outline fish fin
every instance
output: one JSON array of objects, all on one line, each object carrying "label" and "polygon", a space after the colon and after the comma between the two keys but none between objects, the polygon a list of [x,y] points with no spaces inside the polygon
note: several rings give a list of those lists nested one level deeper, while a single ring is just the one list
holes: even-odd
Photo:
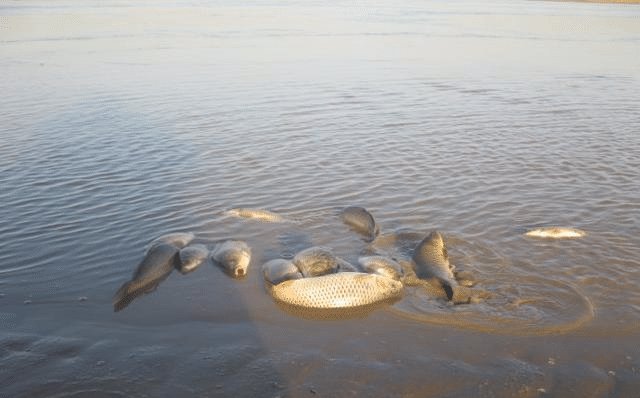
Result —
[{"label": "fish fin", "polygon": [[161,281],[157,281],[157,282],[150,285],[139,287],[135,287],[133,284],[134,281],[129,281],[122,285],[120,289],[116,293],[113,298],[113,302],[114,312],[118,312],[125,308],[135,299],[140,296],[146,294],[150,293],[156,290]]},{"label": "fish fin", "polygon": [[454,295],[454,289],[450,283],[445,281],[441,281],[441,286],[443,289],[447,297],[447,299],[451,301],[453,299]]}]

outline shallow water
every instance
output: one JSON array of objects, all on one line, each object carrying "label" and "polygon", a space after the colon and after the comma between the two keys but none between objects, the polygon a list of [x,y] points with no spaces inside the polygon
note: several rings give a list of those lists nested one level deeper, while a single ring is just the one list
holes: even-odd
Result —
[{"label": "shallow water", "polygon": [[[353,396],[634,396],[640,388],[640,217],[640,108],[640,6],[518,1],[408,2],[402,7],[380,0],[366,7],[345,2],[253,2],[240,8],[227,1],[181,5],[160,1],[132,3],[8,1],[0,5],[0,242],[0,396]],[[399,302],[340,318],[322,319],[285,310],[267,296],[258,266],[316,244],[327,246],[352,263],[369,244],[342,224],[335,211],[346,205],[363,205],[374,214],[384,235],[404,231],[396,241],[380,243],[397,255],[406,255],[418,238],[435,228],[443,232],[453,265],[474,275],[478,287],[493,296],[478,304],[450,306],[409,287]],[[154,293],[142,296],[122,312],[113,313],[110,297],[131,274],[150,239],[172,231],[194,231],[200,244],[244,238],[254,251],[249,277],[236,282],[209,263],[189,275],[172,274]],[[551,225],[577,227],[589,233],[581,239],[555,241],[524,238],[527,228]],[[282,223],[265,223],[226,216],[223,211],[237,207],[266,208],[291,219]]]}]

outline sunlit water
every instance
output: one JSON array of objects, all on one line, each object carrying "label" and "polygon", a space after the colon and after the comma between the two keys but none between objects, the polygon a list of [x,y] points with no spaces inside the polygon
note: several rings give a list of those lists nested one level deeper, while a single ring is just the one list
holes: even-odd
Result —
[{"label": "sunlit water", "polygon": [[[240,7],[226,1],[180,5],[169,2],[6,2],[0,5],[0,396],[309,396],[613,396],[634,396],[640,388],[640,177],[640,6],[522,1],[395,2],[256,2]],[[403,256],[421,235],[438,228],[444,234],[453,264],[470,272],[492,297],[481,303],[453,307],[409,288],[397,303],[345,319],[312,319],[285,311],[266,294],[259,266],[270,258],[289,257],[310,245],[325,245],[353,263],[368,244],[342,224],[335,211],[346,205],[363,205],[375,215],[384,235],[412,230],[385,248]],[[174,272],[154,293],[140,298],[122,312],[112,313],[111,297],[141,260],[146,243],[157,236],[172,231],[193,231],[205,245],[231,238],[246,240],[254,251],[250,273],[243,281],[232,280],[209,263],[186,277]],[[589,233],[582,239],[553,241],[524,238],[526,229],[550,225],[577,227]],[[271,224],[227,217],[222,212],[233,207],[266,208],[290,218],[290,222]]]}]

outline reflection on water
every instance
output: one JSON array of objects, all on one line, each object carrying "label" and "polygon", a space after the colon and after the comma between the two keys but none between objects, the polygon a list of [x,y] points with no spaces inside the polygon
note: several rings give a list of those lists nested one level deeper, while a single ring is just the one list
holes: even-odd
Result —
[{"label": "reflection on water", "polygon": [[[537,396],[634,395],[639,388],[640,352],[637,347],[640,312],[639,170],[640,8],[635,6],[557,2],[465,1],[376,2],[367,6],[336,2],[252,2],[241,7],[225,1],[185,6],[162,0],[140,3],[60,2],[53,5],[36,1],[6,1],[0,8],[0,220],[0,349],[2,393],[13,396],[102,394],[108,396],[243,395],[372,395]],[[402,300],[365,316],[331,321],[301,318],[282,310],[266,293],[258,266],[275,257],[287,258],[310,245],[325,245],[352,264],[369,244],[342,223],[335,210],[348,205],[364,206],[374,214],[384,234],[400,230],[445,233],[451,263],[477,277],[478,287],[493,292],[493,299],[467,306],[449,306],[409,290]],[[186,276],[173,272],[156,291],[114,315],[110,296],[130,275],[148,239],[174,231],[193,231],[202,243],[244,239],[253,249],[248,278],[236,282],[208,263]],[[552,225],[575,227],[588,232],[582,239],[560,241],[527,239],[521,235],[529,228]],[[295,221],[267,224],[224,216],[225,209],[266,207]],[[547,327],[555,334],[535,336]]]}]

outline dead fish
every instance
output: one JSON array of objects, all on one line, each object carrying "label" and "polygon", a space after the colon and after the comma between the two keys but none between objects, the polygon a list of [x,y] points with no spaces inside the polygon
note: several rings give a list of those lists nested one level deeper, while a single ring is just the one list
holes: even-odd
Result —
[{"label": "dead fish", "polygon": [[449,259],[448,252],[441,234],[437,231],[433,231],[414,248],[413,260],[416,266],[415,270],[417,277],[421,279],[427,279],[436,278],[441,284],[450,300],[453,296],[453,289],[458,285],[453,273],[453,269],[450,264]]},{"label": "dead fish", "polygon": [[364,306],[399,297],[402,293],[403,287],[401,282],[375,274],[352,272],[345,272],[314,277],[285,281],[277,285],[268,285],[268,289],[271,295],[277,300],[294,306],[312,309],[325,309],[348,308]]},{"label": "dead fish", "polygon": [[358,258],[359,263],[365,272],[378,274],[396,280],[401,280],[404,275],[402,267],[399,263],[385,256],[363,256]]},{"label": "dead fish", "polygon": [[580,238],[586,235],[585,231],[573,228],[552,226],[550,227],[543,227],[534,229],[529,231],[524,234],[528,237],[540,238],[559,239],[576,238]]},{"label": "dead fish", "polygon": [[355,265],[341,258],[337,257],[337,265],[336,272],[361,272],[361,270]]},{"label": "dead fish", "polygon": [[120,311],[130,304],[135,298],[141,295],[155,290],[160,283],[169,276],[178,260],[178,249],[173,245],[164,243],[160,243],[150,248],[148,252],[139,264],[136,269],[131,280],[123,284],[114,295],[113,300],[114,311]]},{"label": "dead fish", "polygon": [[356,232],[363,235],[372,241],[379,235],[380,229],[371,213],[362,207],[350,206],[342,210],[341,215],[343,222]]},{"label": "dead fish", "polygon": [[449,260],[448,252],[441,234],[437,231],[433,231],[417,245],[414,250],[413,259],[416,265],[416,273],[420,278],[437,277],[443,280],[455,280],[454,275]]},{"label": "dead fish", "polygon": [[235,278],[246,276],[251,258],[251,249],[244,241],[228,240],[218,245],[213,249],[211,258],[214,263],[220,265],[226,273]]},{"label": "dead fish", "polygon": [[286,221],[284,217],[276,213],[266,210],[259,209],[239,208],[229,210],[224,213],[230,216],[244,218],[254,219],[267,222],[281,222]]},{"label": "dead fish", "polygon": [[337,272],[340,259],[334,255],[330,249],[323,247],[317,246],[305,249],[296,254],[292,260],[295,265],[300,271],[305,278],[323,275]]},{"label": "dead fish", "polygon": [[262,269],[265,280],[274,285],[278,284],[286,280],[299,279],[303,277],[300,271],[292,261],[284,259],[274,259],[263,264]]},{"label": "dead fish", "polygon": [[178,270],[183,274],[185,274],[193,271],[206,261],[209,255],[209,249],[204,245],[200,244],[196,244],[187,246],[181,249],[179,253],[179,261],[180,259]]},{"label": "dead fish", "polygon": [[194,233],[188,232],[177,232],[163,235],[155,239],[148,244],[145,248],[145,253],[147,253],[155,246],[162,243],[166,244],[170,244],[174,246],[178,249],[180,249],[188,245],[195,237]]}]

